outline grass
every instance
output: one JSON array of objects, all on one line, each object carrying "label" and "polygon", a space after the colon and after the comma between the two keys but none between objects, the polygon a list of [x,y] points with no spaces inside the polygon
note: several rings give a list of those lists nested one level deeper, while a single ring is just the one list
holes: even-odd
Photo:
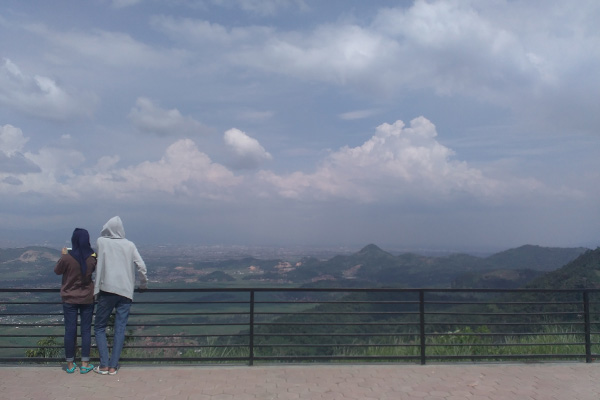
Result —
[{"label": "grass", "polygon": [[[581,359],[585,357],[585,346],[580,343],[583,339],[581,334],[572,333],[567,329],[551,328],[539,335],[523,336],[486,336],[486,332],[474,332],[467,329],[438,336],[430,336],[427,340],[426,355],[429,360],[478,361],[500,361],[519,356],[520,360],[530,361],[543,356],[551,355],[558,359]],[[354,360],[369,361],[414,361],[420,359],[420,344],[409,337],[388,337],[384,340],[360,342],[356,339],[348,346],[330,346],[326,355],[318,354],[320,348],[307,344],[302,347],[291,347],[269,348],[269,352],[261,351],[259,346],[255,348],[255,357],[268,356],[282,357],[299,356],[322,356],[326,362],[328,357],[342,357],[350,361]],[[181,347],[161,347],[161,343],[170,346],[178,344],[166,337],[161,341],[153,343],[153,349],[125,349],[124,357],[156,358],[167,357],[179,357],[184,364],[187,359],[195,358],[194,363],[204,363],[197,358],[213,359],[205,363],[231,363],[227,360],[220,361],[217,359],[246,358],[250,355],[247,346],[238,347],[218,345],[217,337],[207,338],[203,340],[180,341]],[[600,350],[599,345],[593,345],[592,352]],[[197,345],[189,348],[184,345]],[[593,336],[592,341],[600,339]]]},{"label": "grass", "polygon": [[[446,335],[430,336],[427,340],[426,357],[436,359],[477,359],[485,361],[494,361],[518,356],[533,359],[548,355],[571,358],[580,358],[585,357],[585,347],[583,343],[583,335],[570,332],[568,329],[550,328],[538,335],[518,336],[486,336],[487,332],[481,332],[481,335],[473,335],[473,331],[466,329],[461,332],[451,332]],[[401,338],[391,338],[387,342],[371,343],[367,347],[357,348],[353,347],[339,348],[340,354],[350,357],[411,357],[420,355],[420,344]],[[599,351],[598,344],[592,347],[592,353]],[[598,337],[592,337],[592,342],[599,339]],[[579,356],[570,357],[575,354]]]}]

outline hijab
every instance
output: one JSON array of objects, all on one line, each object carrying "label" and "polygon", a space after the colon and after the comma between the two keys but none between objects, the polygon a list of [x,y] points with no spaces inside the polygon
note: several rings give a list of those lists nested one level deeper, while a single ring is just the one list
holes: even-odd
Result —
[{"label": "hijab", "polygon": [[69,252],[70,255],[77,260],[80,265],[82,277],[86,277],[87,266],[86,259],[94,253],[94,250],[91,248],[88,230],[77,228],[73,231],[72,239],[71,237],[72,248]]}]

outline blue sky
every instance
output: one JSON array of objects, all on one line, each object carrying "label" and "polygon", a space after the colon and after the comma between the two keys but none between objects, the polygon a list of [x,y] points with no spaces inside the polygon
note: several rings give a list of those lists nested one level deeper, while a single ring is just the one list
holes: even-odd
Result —
[{"label": "blue sky", "polygon": [[373,242],[387,249],[503,249],[524,244],[597,247],[600,236],[600,111],[597,100],[600,87],[600,4],[596,1],[468,1],[153,0],[27,1],[6,0],[0,9],[0,245],[65,242],[75,226],[86,228],[96,237],[103,223],[116,214],[122,217],[128,237],[140,244],[218,244],[291,246],[360,246]]}]

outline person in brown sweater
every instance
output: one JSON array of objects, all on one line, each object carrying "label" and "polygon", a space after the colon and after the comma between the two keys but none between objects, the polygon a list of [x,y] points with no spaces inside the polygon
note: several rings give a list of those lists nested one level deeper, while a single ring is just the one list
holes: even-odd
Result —
[{"label": "person in brown sweater", "polygon": [[88,230],[76,228],[71,238],[72,246],[71,250],[64,249],[61,257],[54,268],[54,272],[58,275],[62,275],[62,282],[60,294],[62,299],[65,329],[64,341],[65,355],[67,364],[66,373],[74,373],[77,367],[74,360],[77,337],[77,319],[79,314],[81,323],[80,327],[81,343],[81,363],[79,367],[81,375],[90,372],[94,366],[89,363],[91,343],[91,326],[94,308],[94,284],[92,275],[96,267],[96,255],[90,244]]}]

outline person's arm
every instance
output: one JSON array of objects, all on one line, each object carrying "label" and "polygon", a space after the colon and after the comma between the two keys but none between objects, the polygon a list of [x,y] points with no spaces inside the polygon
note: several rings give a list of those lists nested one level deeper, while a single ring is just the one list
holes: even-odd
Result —
[{"label": "person's arm", "polygon": [[87,267],[91,269],[92,273],[95,272],[97,264],[97,257],[96,253],[93,253],[90,257],[89,256],[87,261],[86,259]]},{"label": "person's arm", "polygon": [[140,283],[139,288],[142,289],[146,289],[148,281],[147,276],[147,268],[142,258],[137,249],[136,247],[134,250],[134,257],[133,261],[136,266],[137,271],[140,277]]},{"label": "person's arm", "polygon": [[55,274],[60,275],[64,274],[64,273],[66,270],[67,263],[65,262],[63,257],[61,257],[58,261],[54,268],[54,270]]}]

